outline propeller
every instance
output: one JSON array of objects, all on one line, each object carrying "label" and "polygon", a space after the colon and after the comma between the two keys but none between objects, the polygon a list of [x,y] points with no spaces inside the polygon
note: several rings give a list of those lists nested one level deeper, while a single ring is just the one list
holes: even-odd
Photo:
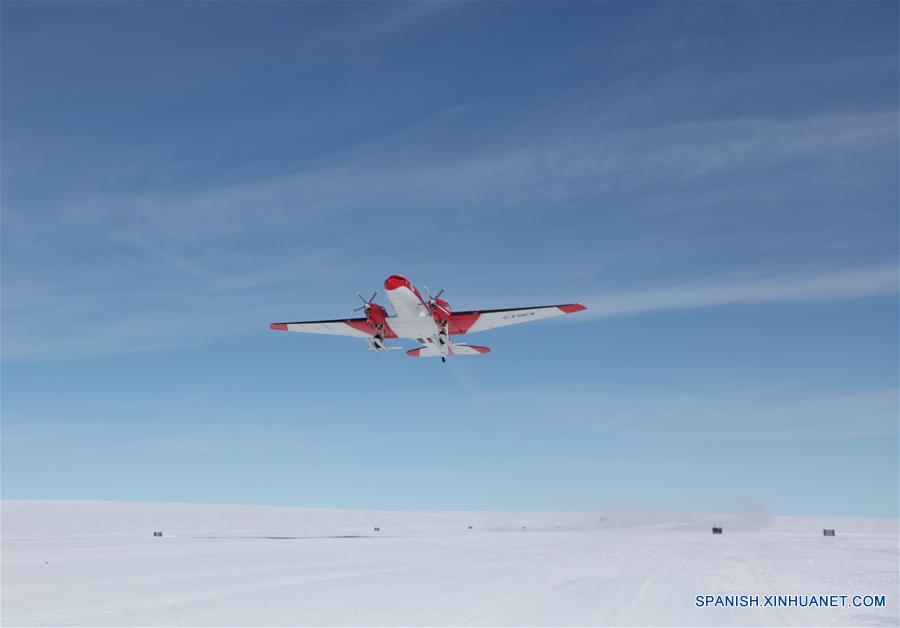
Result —
[{"label": "propeller", "polygon": [[446,288],[442,288],[438,293],[432,296],[426,285],[425,285],[424,289],[429,299],[429,306],[433,309],[436,300],[445,292]]},{"label": "propeller", "polygon": [[[437,301],[441,296],[445,292],[446,288],[443,288],[434,295],[431,294],[427,287],[423,287],[428,297],[427,305],[429,309],[433,314],[437,312],[439,307]],[[442,319],[446,314],[445,312],[441,315]]]},{"label": "propeller", "polygon": [[360,293],[357,293],[358,298],[363,302],[363,305],[352,310],[355,312],[363,310],[367,311],[370,307],[376,296],[378,292],[376,290],[367,301]]}]

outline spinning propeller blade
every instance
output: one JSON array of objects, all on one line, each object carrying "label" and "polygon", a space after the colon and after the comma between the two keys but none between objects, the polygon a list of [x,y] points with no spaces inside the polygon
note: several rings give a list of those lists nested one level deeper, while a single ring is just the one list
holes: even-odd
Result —
[{"label": "spinning propeller blade", "polygon": [[437,294],[431,295],[430,291],[428,290],[427,286],[424,286],[424,289],[428,297],[429,306],[433,307],[435,305],[435,301],[445,292],[446,288],[442,288]]},{"label": "spinning propeller blade", "polygon": [[354,312],[362,310],[368,310],[378,293],[377,289],[367,301],[361,294],[357,292],[357,296],[363,303],[363,305],[354,309]]}]

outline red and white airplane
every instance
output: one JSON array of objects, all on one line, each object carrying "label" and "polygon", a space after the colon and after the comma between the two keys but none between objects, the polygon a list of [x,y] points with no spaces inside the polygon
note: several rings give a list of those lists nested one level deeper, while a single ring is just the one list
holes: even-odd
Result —
[{"label": "red and white airplane", "polygon": [[585,306],[579,303],[531,307],[453,312],[449,304],[441,298],[444,288],[432,297],[426,286],[427,300],[423,299],[416,287],[406,278],[400,275],[392,275],[384,281],[384,288],[396,315],[390,316],[384,307],[374,302],[377,291],[367,300],[357,292],[364,305],[353,311],[364,311],[365,317],[332,320],[271,323],[269,329],[284,331],[352,336],[365,339],[371,351],[388,351],[402,348],[386,346],[385,339],[404,338],[416,339],[422,346],[407,351],[408,355],[415,357],[439,357],[444,361],[451,355],[479,355],[491,351],[488,347],[452,342],[453,337],[503,326],[544,319],[585,310]]}]

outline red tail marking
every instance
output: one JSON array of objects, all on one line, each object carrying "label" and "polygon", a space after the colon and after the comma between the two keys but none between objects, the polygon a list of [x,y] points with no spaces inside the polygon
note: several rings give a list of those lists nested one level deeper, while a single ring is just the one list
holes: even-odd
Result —
[{"label": "red tail marking", "polygon": [[408,279],[401,275],[392,275],[385,280],[384,285],[385,289],[389,291],[402,287],[406,287],[412,289],[412,286]]}]

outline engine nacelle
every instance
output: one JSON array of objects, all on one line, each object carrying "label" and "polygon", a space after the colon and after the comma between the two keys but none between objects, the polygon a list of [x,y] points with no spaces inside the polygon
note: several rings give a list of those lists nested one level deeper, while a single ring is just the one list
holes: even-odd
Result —
[{"label": "engine nacelle", "polygon": [[386,309],[381,305],[374,303],[370,303],[366,309],[367,321],[371,326],[377,330],[383,329],[388,314]]},{"label": "engine nacelle", "polygon": [[448,322],[452,314],[452,310],[448,302],[442,299],[433,299],[431,309],[433,318],[438,325],[441,326]]}]

